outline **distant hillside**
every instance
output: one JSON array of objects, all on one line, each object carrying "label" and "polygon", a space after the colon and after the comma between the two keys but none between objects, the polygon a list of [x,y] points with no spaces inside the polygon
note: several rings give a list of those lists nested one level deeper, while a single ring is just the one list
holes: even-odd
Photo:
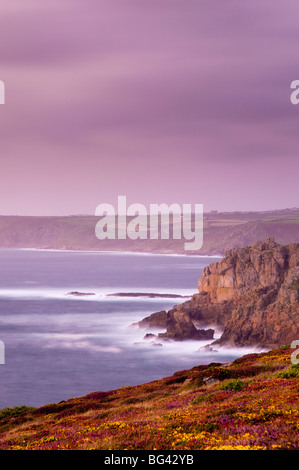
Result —
[{"label": "distant hillside", "polygon": [[0,248],[24,248],[86,250],[107,251],[130,251],[160,253],[196,254],[205,255],[223,255],[227,250],[249,245],[257,241],[266,239],[272,235],[277,242],[285,245],[292,242],[299,242],[299,209],[287,209],[278,211],[254,212],[206,213],[204,217],[204,242],[201,250],[194,252],[184,250],[184,240],[129,240],[98,240],[95,235],[95,227],[99,217],[82,215],[61,217],[26,216],[0,216]]}]

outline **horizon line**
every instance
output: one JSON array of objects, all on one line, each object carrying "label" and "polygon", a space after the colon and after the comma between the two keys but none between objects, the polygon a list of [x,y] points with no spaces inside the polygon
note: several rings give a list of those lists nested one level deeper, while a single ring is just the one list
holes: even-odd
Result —
[{"label": "horizon line", "polygon": [[[299,210],[299,207],[294,207],[288,208],[279,209],[249,210],[216,210],[204,211],[204,215],[236,214],[263,213],[294,211]],[[0,212],[0,217],[58,217],[93,217],[97,218],[100,216],[93,214],[84,213],[72,214],[63,214],[41,215],[37,215],[29,214],[25,215],[19,214],[1,214]],[[130,216],[133,217],[135,216]]]}]

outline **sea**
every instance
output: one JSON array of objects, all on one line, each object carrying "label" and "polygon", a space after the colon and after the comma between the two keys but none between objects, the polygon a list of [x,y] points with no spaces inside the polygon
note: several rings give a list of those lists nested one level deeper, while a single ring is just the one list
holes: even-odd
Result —
[{"label": "sea", "polygon": [[[0,364],[0,409],[22,405],[38,407],[46,404],[55,403],[97,391],[103,391],[141,384],[171,375],[177,371],[212,362],[229,362],[244,354],[244,350],[224,349],[213,351],[202,349],[208,342],[199,341],[163,342],[143,339],[147,331],[132,325],[154,312],[167,310],[191,297],[197,290],[198,280],[205,266],[220,259],[215,257],[168,255],[115,252],[89,252],[17,249],[0,249],[0,343],[2,347],[2,360]],[[172,298],[162,297],[148,297],[148,293],[171,294]],[[125,296],[129,293],[139,293],[146,294],[137,297]],[[73,291],[91,295],[72,295]]]}]

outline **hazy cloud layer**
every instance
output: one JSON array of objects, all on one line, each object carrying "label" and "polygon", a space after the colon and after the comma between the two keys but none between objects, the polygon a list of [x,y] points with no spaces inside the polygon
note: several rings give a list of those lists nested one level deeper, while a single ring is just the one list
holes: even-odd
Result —
[{"label": "hazy cloud layer", "polygon": [[47,2],[3,0],[0,7],[0,78],[6,83],[6,104],[0,108],[1,165],[0,188],[0,213],[42,214],[92,213],[100,202],[115,202],[118,194],[126,194],[130,202],[155,202],[204,203],[206,209],[235,210],[282,208],[298,205],[297,175],[299,168],[297,152],[298,142],[299,107],[290,104],[290,82],[298,78],[297,49],[299,34],[297,22],[299,7],[295,0],[271,0],[244,2],[235,1],[121,0],[53,0]]}]

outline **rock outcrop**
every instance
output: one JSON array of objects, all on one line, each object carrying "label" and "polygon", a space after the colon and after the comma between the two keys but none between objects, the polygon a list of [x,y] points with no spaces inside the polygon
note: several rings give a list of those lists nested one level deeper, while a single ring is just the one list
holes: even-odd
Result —
[{"label": "rock outcrop", "polygon": [[76,291],[72,291],[68,293],[65,295],[80,296],[86,296],[95,295],[95,293],[88,293]]},{"label": "rock outcrop", "polygon": [[[181,306],[179,306],[168,311],[169,312],[163,311],[157,312],[142,320],[138,325],[143,328],[155,329],[158,328],[166,328],[166,331],[158,334],[158,337],[162,339],[170,339],[180,341],[189,339],[196,340],[210,340],[214,338],[214,330],[212,329],[205,330],[196,328],[188,313],[182,310],[181,311]],[[149,334],[145,335],[149,337]]]},{"label": "rock outcrop", "polygon": [[[259,242],[244,248],[229,250],[221,261],[211,264],[205,268],[198,284],[199,292],[193,295],[191,299],[172,309],[168,312],[164,311],[155,313],[141,321],[139,326],[166,328],[166,332],[161,336],[176,339],[192,338],[192,332],[201,331],[197,338],[211,336],[211,328],[221,330],[222,335],[212,344],[240,346],[257,346],[269,348],[281,347],[299,338],[299,244],[293,244],[282,246],[275,242],[273,238],[269,238],[266,242]],[[209,328],[208,333],[198,330],[195,326],[202,328]]]},{"label": "rock outcrop", "polygon": [[186,295],[185,295],[161,293],[155,293],[149,292],[151,293],[139,292],[116,292],[118,293],[107,294],[107,297],[138,297],[159,298],[174,298],[172,299],[179,298],[184,298],[191,297]]}]

